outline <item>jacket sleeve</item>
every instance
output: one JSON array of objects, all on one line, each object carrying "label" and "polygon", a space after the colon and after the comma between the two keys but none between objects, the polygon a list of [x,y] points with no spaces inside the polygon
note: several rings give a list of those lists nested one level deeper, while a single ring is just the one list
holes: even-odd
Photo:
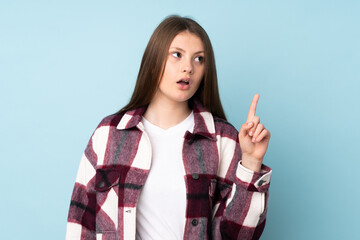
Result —
[{"label": "jacket sleeve", "polygon": [[95,175],[96,171],[95,168],[97,159],[97,155],[94,150],[94,140],[96,133],[96,131],[91,138],[82,156],[79,167],[74,188],[73,191],[68,216],[66,236],[66,240],[78,240],[83,239],[89,240],[96,239],[95,227],[96,205],[96,196],[94,187],[95,185]]},{"label": "jacket sleeve", "polygon": [[255,172],[248,169],[241,165],[241,152],[237,137],[233,137],[220,140],[220,172],[223,171],[223,178],[219,178],[218,187],[220,189],[218,205],[215,211],[213,221],[213,227],[215,227],[213,234],[213,239],[259,239],[265,226],[268,201],[269,196],[268,192],[272,171],[269,167],[262,165],[261,172]]}]

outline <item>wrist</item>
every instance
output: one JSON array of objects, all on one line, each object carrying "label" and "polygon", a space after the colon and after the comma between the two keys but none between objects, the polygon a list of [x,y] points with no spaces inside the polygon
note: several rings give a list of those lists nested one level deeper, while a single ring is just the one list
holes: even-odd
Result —
[{"label": "wrist", "polygon": [[241,163],[244,167],[248,169],[256,172],[260,172],[261,171],[262,163],[262,159],[258,160],[260,159],[253,158],[253,157],[246,154],[243,154]]}]

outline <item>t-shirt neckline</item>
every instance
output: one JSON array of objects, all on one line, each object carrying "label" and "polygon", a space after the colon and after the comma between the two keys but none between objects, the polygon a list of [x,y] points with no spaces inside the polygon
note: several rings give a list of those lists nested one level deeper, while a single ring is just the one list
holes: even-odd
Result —
[{"label": "t-shirt neckline", "polygon": [[184,120],[177,124],[169,128],[165,129],[162,128],[152,123],[142,116],[142,120],[146,130],[146,128],[151,128],[153,131],[165,134],[166,133],[171,133],[175,132],[179,129],[182,129],[184,125],[193,124],[194,122],[193,110]]}]

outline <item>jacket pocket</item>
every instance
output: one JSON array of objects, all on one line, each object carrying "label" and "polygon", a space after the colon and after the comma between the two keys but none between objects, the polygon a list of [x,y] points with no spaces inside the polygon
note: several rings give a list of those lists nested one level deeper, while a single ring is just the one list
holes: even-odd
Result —
[{"label": "jacket pocket", "polygon": [[118,196],[119,190],[118,186],[120,181],[120,173],[119,169],[109,168],[102,168],[96,170],[95,188],[96,192],[96,233],[116,232],[118,225]]},{"label": "jacket pocket", "polygon": [[210,209],[212,214],[210,215],[214,215],[213,214],[214,209],[213,208],[216,201],[216,197],[215,199],[216,193],[217,179],[209,179],[209,201]]},{"label": "jacket pocket", "polygon": [[120,177],[120,173],[118,169],[97,169],[96,172],[96,179],[95,188],[97,192],[104,192],[109,190],[113,187],[117,185],[119,185]]},{"label": "jacket pocket", "polygon": [[217,179],[210,179],[209,186],[209,196],[212,198],[216,197],[215,196],[216,191]]}]

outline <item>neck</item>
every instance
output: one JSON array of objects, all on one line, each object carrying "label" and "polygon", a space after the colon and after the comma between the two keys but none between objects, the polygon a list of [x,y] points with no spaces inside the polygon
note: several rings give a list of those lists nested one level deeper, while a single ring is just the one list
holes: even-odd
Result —
[{"label": "neck", "polygon": [[188,105],[188,102],[181,102],[161,101],[154,98],[149,105],[145,113],[144,112],[144,117],[150,122],[155,125],[163,129],[167,129],[178,124],[188,117],[191,112],[191,110]]}]

